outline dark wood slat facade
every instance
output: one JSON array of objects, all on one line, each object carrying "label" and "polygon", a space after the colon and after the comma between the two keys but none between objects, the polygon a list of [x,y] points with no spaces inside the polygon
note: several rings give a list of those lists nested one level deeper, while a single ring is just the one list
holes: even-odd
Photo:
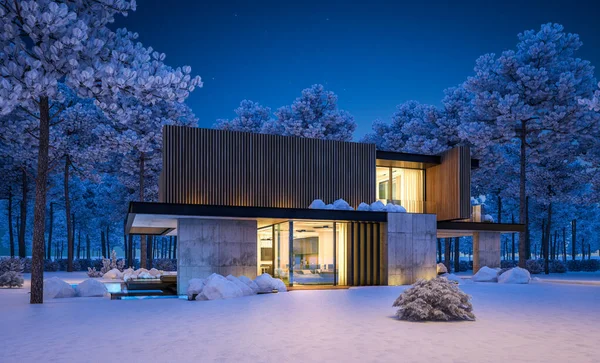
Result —
[{"label": "dark wood slat facade", "polygon": [[426,169],[426,200],[437,216],[437,221],[444,221],[464,219],[469,219],[471,214],[470,195],[471,173],[471,167],[470,148],[461,146],[448,150],[441,155],[441,164]]},{"label": "dark wood slat facade", "polygon": [[160,201],[168,203],[291,208],[307,208],[314,199],[321,199],[328,204],[342,197],[354,207],[363,202],[371,203],[374,199],[376,154],[375,145],[369,144],[324,140],[176,126],[165,126],[163,130],[163,170],[160,180]]},{"label": "dark wood slat facade", "polygon": [[384,257],[384,239],[382,235],[382,223],[360,222],[352,222],[348,223],[347,240],[347,285],[358,286],[383,285],[387,283],[383,277],[382,270],[386,264]]}]

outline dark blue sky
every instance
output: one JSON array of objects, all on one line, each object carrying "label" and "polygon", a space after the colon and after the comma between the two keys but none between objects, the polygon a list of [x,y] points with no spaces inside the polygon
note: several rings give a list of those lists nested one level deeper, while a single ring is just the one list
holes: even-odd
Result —
[{"label": "dark blue sky", "polygon": [[144,0],[138,2],[138,10],[126,18],[117,20],[117,26],[139,32],[142,43],[168,55],[166,61],[171,66],[192,65],[193,73],[202,76],[204,87],[195,91],[187,101],[197,116],[201,127],[210,127],[217,118],[230,118],[241,100],[247,98],[275,109],[291,103],[303,88],[320,82],[339,96],[339,105],[353,114],[358,124],[356,139],[368,132],[375,118],[388,119],[398,104],[411,99],[426,103],[439,104],[445,88],[458,84],[471,74],[476,57],[489,52],[499,53],[516,45],[518,32],[538,28],[542,23],[555,22],[564,24],[566,31],[580,34],[584,45],[578,56],[600,67],[600,3],[594,0],[546,1],[539,0],[501,1],[368,1],[360,3],[353,1],[184,1]]}]

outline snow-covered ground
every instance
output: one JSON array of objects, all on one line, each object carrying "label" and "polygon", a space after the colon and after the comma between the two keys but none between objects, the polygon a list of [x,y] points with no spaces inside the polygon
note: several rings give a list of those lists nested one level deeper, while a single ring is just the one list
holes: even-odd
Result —
[{"label": "snow-covered ground", "polygon": [[0,334],[0,362],[58,361],[97,362],[113,359],[132,362],[145,361],[173,362],[178,361],[294,362],[300,361],[337,362],[379,361],[426,362],[440,361],[449,362],[599,362],[600,358],[597,347],[600,334],[600,286],[554,284],[538,282],[528,285],[504,285],[493,283],[478,283],[462,285],[462,289],[473,296],[473,303],[477,321],[446,323],[412,323],[395,320],[393,300],[407,287],[368,287],[345,290],[297,291],[218,301],[189,301],[174,299],[112,301],[106,298],[76,298],[51,300],[42,305],[28,305],[28,289],[0,289],[0,303],[2,314]]}]

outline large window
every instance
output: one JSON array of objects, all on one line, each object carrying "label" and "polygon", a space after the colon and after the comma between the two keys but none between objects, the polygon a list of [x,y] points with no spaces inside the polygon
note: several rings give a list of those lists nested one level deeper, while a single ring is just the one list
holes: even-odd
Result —
[{"label": "large window", "polygon": [[385,203],[391,202],[401,205],[406,208],[409,213],[424,213],[424,174],[423,170],[417,169],[398,168],[388,167],[376,167],[377,199]]},{"label": "large window", "polygon": [[[323,221],[296,221],[282,223],[267,227],[258,230],[258,273],[269,273],[290,285],[346,285],[346,238],[347,230],[346,223]],[[292,227],[293,234],[289,234]]]}]

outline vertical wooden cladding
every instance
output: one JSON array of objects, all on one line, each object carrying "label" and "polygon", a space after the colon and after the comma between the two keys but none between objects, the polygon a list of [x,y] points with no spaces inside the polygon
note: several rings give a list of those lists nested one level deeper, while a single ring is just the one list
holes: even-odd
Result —
[{"label": "vertical wooden cladding", "polygon": [[211,205],[307,208],[314,199],[322,199],[328,204],[341,197],[354,207],[363,202],[372,202],[375,188],[375,164],[376,154],[374,145],[273,135],[173,126],[166,126],[163,130],[163,174],[160,193],[161,201],[169,203],[204,204]]},{"label": "vertical wooden cladding", "polygon": [[436,210],[427,212],[437,214],[437,221],[464,219],[470,218],[470,199],[471,167],[470,148],[461,146],[448,150],[441,155],[441,164],[436,166],[431,167],[426,170],[426,200]]},{"label": "vertical wooden cladding", "polygon": [[380,223],[364,222],[348,222],[347,241],[347,284],[351,286],[360,286],[381,285],[385,284],[381,272],[382,266],[386,265],[385,258],[383,252],[384,239],[381,234],[382,228]]}]

